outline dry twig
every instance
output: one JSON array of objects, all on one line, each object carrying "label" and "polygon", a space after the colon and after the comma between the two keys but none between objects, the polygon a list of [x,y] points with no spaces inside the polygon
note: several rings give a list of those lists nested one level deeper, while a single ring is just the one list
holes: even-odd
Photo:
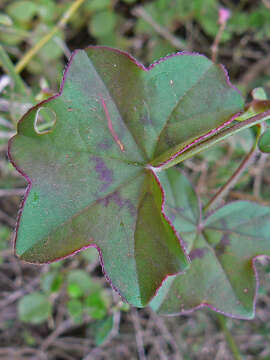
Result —
[{"label": "dry twig", "polygon": [[188,50],[186,44],[177,37],[170,33],[170,31],[164,27],[160,25],[152,18],[150,14],[148,14],[144,8],[140,6],[137,6],[139,7],[135,7],[132,11],[132,14],[144,20],[153,27],[153,28],[159,35],[165,39],[170,43],[177,49]]},{"label": "dry twig", "polygon": [[141,326],[140,323],[137,311],[136,309],[131,309],[131,316],[135,331],[136,341],[137,345],[137,349],[138,355],[140,360],[146,360],[146,355],[145,355],[143,339]]},{"label": "dry twig", "polygon": [[260,198],[261,186],[263,178],[263,173],[266,161],[268,157],[268,154],[261,153],[260,156],[258,163],[257,169],[256,170],[256,174],[254,179],[253,192],[253,193],[256,198]]},{"label": "dry twig", "polygon": [[263,72],[265,72],[269,74],[270,62],[270,55],[263,57],[253,65],[249,67],[249,70],[244,74],[239,83],[239,85],[245,88],[248,88],[250,84],[251,83]]},{"label": "dry twig", "polygon": [[24,195],[25,191],[25,188],[15,188],[13,189],[0,189],[0,197],[6,197],[15,196],[19,196]]}]

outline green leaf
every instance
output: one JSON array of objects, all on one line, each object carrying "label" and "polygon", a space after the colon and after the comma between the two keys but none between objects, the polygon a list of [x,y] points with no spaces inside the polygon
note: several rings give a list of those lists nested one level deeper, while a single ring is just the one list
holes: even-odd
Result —
[{"label": "green leaf", "polygon": [[47,320],[51,314],[52,308],[51,304],[49,301],[47,296],[39,292],[34,292],[25,296],[20,299],[18,306],[18,311],[19,319],[22,321],[33,324],[38,324],[42,323]]},{"label": "green leaf", "polygon": [[80,287],[75,283],[72,283],[68,285],[67,290],[68,293],[71,298],[78,298],[82,297],[84,293],[82,291]]},{"label": "green leaf", "polygon": [[[63,51],[62,49],[56,41],[57,38],[62,39],[63,39],[63,32],[61,31],[57,31],[54,38],[49,42],[45,44],[39,52],[38,54],[40,58],[48,62],[56,59],[63,55]],[[32,36],[32,42],[34,45],[38,43],[52,28],[49,26],[44,26],[44,24],[38,24],[40,25],[36,26],[35,31]]]},{"label": "green leaf", "polygon": [[110,11],[101,11],[103,12],[98,12],[93,15],[91,19],[90,28],[91,34],[97,37],[103,36],[110,33],[114,31],[114,28],[116,24],[116,14]]},{"label": "green leaf", "polygon": [[113,315],[112,315],[110,316],[109,316],[105,319],[100,321],[96,324],[94,328],[95,332],[95,342],[97,346],[99,346],[103,344],[106,340],[110,334],[113,328]]},{"label": "green leaf", "polygon": [[[76,269],[71,271],[70,271],[68,275],[67,280],[69,287],[70,291],[74,294],[74,291],[76,294],[81,293],[78,296],[89,293],[92,289],[97,287],[97,286],[93,281],[90,276],[87,272],[83,270]],[[78,290],[76,292],[75,288],[76,289]]]},{"label": "green leaf", "polygon": [[55,0],[39,0],[37,1],[38,5],[37,11],[39,15],[44,21],[48,23],[54,19],[57,15],[57,6],[56,2],[53,1]]},{"label": "green leaf", "polygon": [[107,308],[108,300],[105,295],[101,291],[97,291],[92,293],[88,296],[85,301],[85,306],[88,313],[93,319],[103,319],[107,312]]},{"label": "green leaf", "polygon": [[41,279],[40,285],[42,290],[46,293],[51,293],[59,291],[62,285],[63,281],[63,276],[56,271],[49,271],[42,276]]},{"label": "green leaf", "polygon": [[69,314],[72,318],[75,323],[78,323],[82,322],[83,318],[83,304],[80,300],[74,299],[72,299],[67,302],[67,309]]},{"label": "green leaf", "polygon": [[270,153],[270,129],[268,128],[263,134],[260,138],[258,145],[259,148],[261,152],[266,153]]},{"label": "green leaf", "polygon": [[[162,314],[184,314],[202,306],[207,306],[216,311],[221,312],[229,316],[246,319],[253,318],[256,292],[256,283],[253,260],[258,256],[265,255],[270,256],[270,208],[253,203],[244,201],[235,202],[222,207],[204,220],[199,220],[199,204],[191,187],[179,172],[175,169],[170,169],[165,174],[161,173],[159,178],[166,191],[166,199],[165,212],[170,218],[173,224],[184,240],[188,252],[191,260],[191,267],[182,275],[168,277],[151,303],[152,308]],[[191,195],[185,195],[187,191]],[[182,187],[183,191],[179,191]]]},{"label": "green leaf", "polygon": [[262,100],[267,100],[267,95],[264,88],[262,87],[257,87],[252,90],[252,98],[255,100],[259,100],[264,101]]},{"label": "green leaf", "polygon": [[[104,272],[111,283],[128,302],[136,306],[143,306],[148,303],[166,276],[180,272],[187,268],[188,262],[176,234],[162,212],[163,194],[154,169],[149,165],[156,157],[166,151],[170,152],[165,161],[177,150],[183,148],[183,142],[191,141],[222,124],[243,107],[243,99],[229,82],[222,68],[203,56],[185,53],[171,56],[146,69],[128,54],[104,47],[91,47],[74,53],[65,73],[60,93],[32,108],[18,124],[18,134],[9,142],[9,155],[13,164],[28,181],[29,185],[16,231],[16,254],[25,260],[36,263],[45,263],[60,259],[89,246],[95,246],[99,251]],[[34,130],[39,111],[45,108],[55,115],[56,121],[54,127],[41,135]]]},{"label": "green leaf", "polygon": [[38,9],[37,5],[32,1],[15,1],[7,7],[7,13],[14,19],[20,22],[26,22],[30,20],[34,16]]},{"label": "green leaf", "polygon": [[0,12],[0,25],[9,26],[11,26],[13,24],[12,20],[9,16],[4,13]]},{"label": "green leaf", "polygon": [[109,7],[111,3],[111,0],[87,0],[84,6],[86,10],[91,11],[95,11],[102,10]]},{"label": "green leaf", "polygon": [[[178,11],[176,3],[172,1],[168,2],[167,0],[166,2],[158,0],[159,1],[152,2],[145,5],[144,8],[145,12],[157,23],[165,27],[170,29],[170,27],[179,16],[180,12]],[[140,34],[141,33],[147,33],[151,35],[156,36],[156,32],[152,25],[145,21],[143,18],[139,17],[136,23],[136,33]]]}]

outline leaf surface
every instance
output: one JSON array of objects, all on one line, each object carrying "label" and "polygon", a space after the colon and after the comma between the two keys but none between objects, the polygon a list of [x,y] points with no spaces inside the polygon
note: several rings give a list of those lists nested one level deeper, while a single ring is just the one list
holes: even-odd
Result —
[{"label": "leaf surface", "polygon": [[[256,274],[253,260],[257,257],[263,255],[270,256],[270,211],[268,207],[245,201],[240,201],[229,204],[219,209],[204,220],[199,220],[199,203],[191,186],[186,178],[176,169],[170,169],[165,173],[161,173],[159,177],[166,192],[165,214],[170,218],[173,224],[184,240],[191,261],[191,265],[185,274],[168,277],[150,304],[154,310],[162,314],[184,314],[202,306],[207,306],[216,311],[221,312],[229,316],[246,319],[254,317],[256,286]],[[173,196],[178,190],[185,182],[184,195]],[[184,218],[186,226],[182,226]],[[187,196],[188,191],[192,196]]]},{"label": "leaf surface", "polygon": [[34,292],[26,295],[21,298],[18,304],[18,315],[20,320],[28,323],[35,324],[39,324],[44,322],[48,320],[51,315],[52,311],[52,306],[47,296],[40,292]]},{"label": "leaf surface", "polygon": [[[89,246],[98,247],[103,268],[109,281],[128,302],[136,306],[143,306],[148,303],[166,276],[184,271],[188,265],[188,261],[181,247],[178,237],[162,212],[163,197],[162,190],[153,169],[149,165],[154,158],[171,148],[202,135],[226,121],[243,106],[243,100],[237,91],[231,86],[223,69],[201,55],[183,54],[169,57],[147,69],[126,53],[103,47],[91,47],[85,50],[79,50],[74,53],[66,70],[60,93],[32,108],[18,124],[18,133],[9,143],[9,155],[13,164],[28,179],[29,185],[16,230],[16,253],[24,260],[37,263],[46,263],[65,257]],[[209,99],[211,87],[211,105]]]},{"label": "leaf surface", "polygon": [[268,128],[262,135],[260,138],[258,145],[261,152],[265,153],[269,153],[270,151],[270,129]]}]

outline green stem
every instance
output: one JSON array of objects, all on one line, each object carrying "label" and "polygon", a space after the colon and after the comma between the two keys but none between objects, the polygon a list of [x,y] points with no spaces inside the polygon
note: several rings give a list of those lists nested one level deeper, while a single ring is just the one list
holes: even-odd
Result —
[{"label": "green stem", "polygon": [[75,0],[73,3],[66,12],[65,12],[60,20],[57,25],[53,27],[51,31],[46,35],[34,46],[26,53],[18,63],[15,68],[15,70],[17,74],[21,72],[27,65],[31,60],[45,44],[52,39],[54,35],[64,27],[77,10],[83,3],[86,0]]},{"label": "green stem", "polygon": [[232,125],[201,141],[202,142],[195,143],[178,150],[179,155],[172,156],[167,160],[162,162],[159,158],[155,159],[150,166],[156,171],[161,171],[169,168],[188,159],[201,152],[208,149],[213,146],[219,142],[224,140],[229,137],[236,134],[238,132],[256,125],[270,118],[270,110],[267,110],[248,119],[237,123]]},{"label": "green stem", "polygon": [[236,343],[227,326],[226,319],[223,315],[217,314],[216,316],[219,324],[225,336],[226,341],[230,349],[233,356],[234,360],[242,360],[242,356],[238,347]]},{"label": "green stem", "polygon": [[0,45],[0,63],[2,66],[5,72],[13,79],[15,88],[15,91],[19,93],[26,94],[28,93],[28,90],[26,86],[20,76],[16,73],[15,68],[4,48]]},{"label": "green stem", "polygon": [[223,198],[226,196],[229,191],[236,183],[240,177],[250,164],[254,161],[256,154],[257,146],[261,133],[261,126],[257,124],[258,128],[256,138],[252,147],[248,154],[245,157],[239,166],[234,172],[230,178],[227,181],[218,191],[215,195],[206,205],[203,210],[205,213],[209,210],[215,205]]}]

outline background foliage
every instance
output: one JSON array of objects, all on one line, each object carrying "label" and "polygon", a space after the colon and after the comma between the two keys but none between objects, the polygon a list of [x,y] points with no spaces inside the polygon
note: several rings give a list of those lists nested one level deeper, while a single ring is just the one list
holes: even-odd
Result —
[{"label": "background foliage", "polygon": [[[11,253],[10,236],[15,223],[17,210],[26,184],[10,165],[6,159],[7,141],[15,131],[17,121],[30,106],[57,92],[67,58],[73,50],[92,44],[109,45],[129,51],[146,65],[160,57],[179,50],[190,50],[212,56],[211,49],[219,29],[218,12],[220,5],[230,9],[231,15],[221,39],[217,60],[227,66],[232,81],[249,97],[249,90],[257,86],[264,86],[269,95],[270,89],[270,1],[248,0],[159,0],[155,1],[113,0],[86,0],[73,15],[65,27],[58,27],[52,39],[28,62],[21,75],[27,86],[12,82],[11,78],[6,76],[6,66],[1,68],[0,91],[0,292],[0,358],[53,359],[212,359],[232,359],[221,330],[223,322],[218,322],[209,310],[201,310],[190,315],[177,318],[158,317],[149,308],[138,311],[127,306],[109,287],[103,277],[95,249],[89,249],[74,257],[54,264],[40,267],[21,263]],[[0,5],[0,43],[15,65],[25,53],[52,30],[72,1],[40,0],[33,1],[25,0],[2,1]],[[196,190],[202,199],[208,199],[228,178],[251,147],[253,134],[248,129],[219,146],[185,162],[184,169],[196,186]],[[270,359],[269,343],[270,285],[270,263],[262,260],[257,265],[261,280],[256,318],[252,323],[229,319],[228,326],[246,359]],[[269,158],[265,155],[258,155],[254,164],[241,178],[229,195],[229,199],[254,200],[260,203],[270,205],[270,181]],[[4,65],[2,55],[0,62]]]}]

